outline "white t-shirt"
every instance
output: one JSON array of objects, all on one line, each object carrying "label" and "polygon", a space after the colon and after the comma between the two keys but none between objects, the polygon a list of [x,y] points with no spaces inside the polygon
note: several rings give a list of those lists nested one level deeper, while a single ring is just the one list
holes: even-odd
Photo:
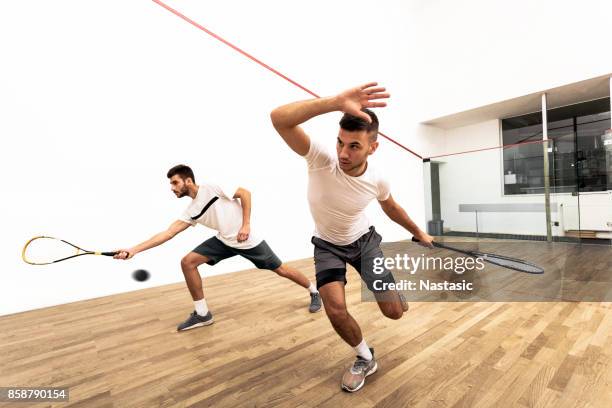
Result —
[{"label": "white t-shirt", "polygon": [[308,199],[311,213],[315,223],[315,236],[337,245],[347,245],[357,240],[368,231],[371,224],[365,213],[366,206],[374,199],[381,201],[388,199],[390,192],[389,184],[376,170],[370,162],[364,173],[357,177],[349,176],[341,169],[336,155],[331,153],[319,144],[311,140],[309,152],[304,156],[307,160],[309,180],[308,187]]},{"label": "white t-shirt", "polygon": [[[239,200],[232,198],[237,188],[231,190],[223,189],[217,185],[204,183],[199,185],[199,189],[196,196],[181,216],[180,219],[194,226],[198,223],[219,232],[216,237],[226,245],[238,249],[248,249],[257,246],[262,240],[258,238],[251,233],[246,241],[240,242],[237,241],[237,235],[242,225],[242,208]],[[204,212],[205,207],[216,197],[219,198],[208,207]]]}]

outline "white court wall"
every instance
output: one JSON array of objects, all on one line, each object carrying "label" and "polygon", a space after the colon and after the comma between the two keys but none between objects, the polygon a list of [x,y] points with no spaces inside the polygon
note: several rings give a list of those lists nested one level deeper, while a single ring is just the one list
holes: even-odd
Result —
[{"label": "white court wall", "polygon": [[[254,226],[285,260],[310,256],[312,224],[305,199],[305,165],[282,144],[269,123],[268,112],[277,105],[309,96],[151,2],[108,1],[95,3],[72,0],[53,2],[30,0],[0,4],[0,101],[1,169],[6,181],[2,201],[2,268],[0,315],[183,280],[177,263],[185,252],[212,233],[201,228],[191,229],[164,246],[122,263],[106,259],[85,259],[45,268],[26,267],[18,258],[22,243],[31,236],[42,233],[61,236],[93,248],[110,249],[134,244],[169,224],[188,203],[170,195],[164,171],[180,161],[192,165],[199,179],[223,183],[237,181],[254,191]],[[607,1],[541,1],[535,2],[423,0],[376,2],[339,0],[334,2],[238,1],[212,2],[171,0],[167,3],[323,96],[372,79],[386,85],[393,95],[388,108],[379,112],[382,131],[425,156],[449,152],[450,143],[442,130],[419,124],[425,120],[609,72],[611,54],[606,52],[611,4]],[[374,158],[391,178],[394,196],[417,222],[424,224],[422,163],[385,140]],[[306,130],[333,145],[339,115],[330,115],[310,122]],[[407,239],[407,234],[387,220],[375,203],[368,213],[386,240]],[[203,270],[204,276],[247,268],[249,264],[237,259]],[[136,268],[148,268],[154,277],[142,285],[127,277]]]},{"label": "white court wall", "polygon": [[[268,114],[275,106],[310,96],[151,2],[87,2],[68,0],[58,2],[37,1],[3,2],[0,6],[0,100],[1,170],[5,180],[2,204],[0,315],[181,281],[180,258],[213,233],[201,227],[190,229],[161,247],[150,250],[126,262],[89,257],[44,267],[26,266],[20,259],[21,245],[33,235],[44,234],[65,238],[88,248],[108,250],[136,244],[169,225],[188,204],[188,199],[178,200],[170,193],[165,173],[170,166],[184,162],[194,167],[196,178],[221,184],[237,182],[253,191],[253,227],[284,260],[311,256],[312,223],[306,201],[306,169],[303,160],[291,152],[274,132]],[[386,110],[380,110],[381,130],[417,150],[433,142],[415,135],[417,120],[403,113],[412,105],[407,61],[401,51],[417,39],[406,39],[399,1],[389,2],[344,1],[299,3],[278,1],[250,2],[245,1],[205,2],[190,0],[167,3],[323,96],[375,79],[394,94]],[[418,222],[423,222],[421,162],[384,140],[374,159],[390,177],[394,195]],[[306,128],[314,137],[334,146],[339,113],[312,120]],[[387,240],[407,238],[374,204],[368,214]],[[251,267],[249,263],[237,258],[201,270],[204,277]],[[149,269],[153,277],[145,283],[134,282],[128,275],[137,268]],[[374,36],[362,10],[386,24],[376,24]]]}]

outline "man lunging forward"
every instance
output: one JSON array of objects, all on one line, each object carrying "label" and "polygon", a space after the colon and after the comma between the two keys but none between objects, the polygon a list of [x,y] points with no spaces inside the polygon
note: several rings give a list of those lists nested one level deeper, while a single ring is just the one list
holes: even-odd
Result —
[{"label": "man lunging forward", "polygon": [[182,258],[181,263],[183,274],[194,303],[194,312],[176,328],[180,331],[213,324],[213,317],[207,306],[204,296],[201,277],[197,267],[203,264],[213,265],[227,258],[239,255],[249,260],[259,269],[269,269],[309,290],[311,299],[309,308],[310,312],[320,311],[321,301],[317,289],[301,272],[282,263],[265,241],[250,233],[251,193],[243,188],[225,190],[214,184],[205,183],[195,184],[195,177],[191,168],[185,165],[177,165],[169,170],[167,174],[173,193],[179,198],[188,196],[193,200],[179,219],[172,223],[168,229],[129,249],[121,249],[115,258],[120,259],[129,259],[138,253],[162,244],[189,227],[199,223],[219,232],[216,236],[205,241]]},{"label": "man lunging forward", "polygon": [[[379,307],[384,316],[393,319],[399,319],[407,309],[407,303],[394,291],[376,290],[374,283],[375,278],[387,283],[394,281],[391,272],[376,276],[372,274],[374,259],[383,256],[380,246],[382,238],[367,219],[364,210],[372,200],[376,199],[388,217],[418,238],[424,246],[430,246],[433,238],[418,228],[400,205],[395,202],[390,193],[389,184],[368,162],[367,158],[377,150],[378,118],[368,108],[387,106],[381,100],[389,97],[384,88],[378,86],[375,82],[347,90],[335,96],[296,102],[276,108],[271,114],[272,123],[277,131],[292,150],[306,159],[308,167],[308,201],[315,225],[315,232],[312,238],[317,282],[328,318],[339,336],[357,351],[357,359],[342,378],[342,389],[352,392],[357,391],[364,385],[366,376],[375,373],[377,366],[373,349],[368,347],[357,321],[347,312],[345,296],[346,263],[351,264],[360,274],[367,287],[374,293]],[[316,116],[335,111],[344,112],[336,142],[336,155],[330,153],[322,146],[312,140],[299,125]]]}]

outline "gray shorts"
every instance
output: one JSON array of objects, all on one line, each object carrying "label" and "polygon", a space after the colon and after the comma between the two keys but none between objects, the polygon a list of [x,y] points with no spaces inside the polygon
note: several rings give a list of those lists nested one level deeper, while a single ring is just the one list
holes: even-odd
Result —
[{"label": "gray shorts", "polygon": [[225,259],[238,255],[250,260],[258,269],[265,269],[274,270],[281,266],[282,262],[271,249],[265,241],[252,248],[246,249],[239,249],[228,246],[221,241],[217,237],[212,237],[193,249],[194,252],[209,258],[208,265],[213,265]]},{"label": "gray shorts", "polygon": [[352,243],[347,245],[337,245],[313,236],[311,240],[314,246],[314,256],[317,285],[317,289],[328,283],[336,281],[342,282],[346,285],[346,262],[355,268],[371,292],[383,292],[373,288],[374,280],[380,280],[385,283],[395,283],[394,279],[390,271],[385,268],[380,274],[374,273],[374,259],[385,257],[379,245],[383,239],[375,230],[372,225],[368,232]]}]

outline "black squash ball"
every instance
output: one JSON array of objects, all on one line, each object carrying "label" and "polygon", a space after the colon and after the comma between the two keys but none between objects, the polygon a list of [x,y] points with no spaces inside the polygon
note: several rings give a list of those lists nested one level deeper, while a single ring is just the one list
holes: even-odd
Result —
[{"label": "black squash ball", "polygon": [[137,269],[139,270],[135,270],[132,274],[133,279],[140,282],[148,280],[150,276],[150,274],[147,270],[141,269]]}]

